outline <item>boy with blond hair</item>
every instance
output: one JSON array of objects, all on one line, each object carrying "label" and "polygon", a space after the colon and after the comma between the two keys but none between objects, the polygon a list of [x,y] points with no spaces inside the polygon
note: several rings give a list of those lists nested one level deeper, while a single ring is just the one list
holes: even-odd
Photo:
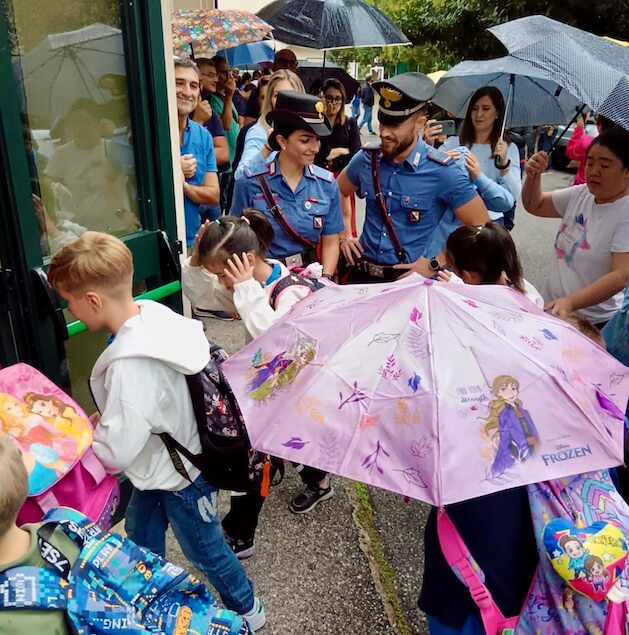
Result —
[{"label": "boy with blond hair", "polygon": [[[0,436],[0,575],[11,568],[28,566],[41,567],[51,567],[42,558],[37,540],[38,524],[28,524],[18,528],[16,522],[17,514],[27,498],[28,476],[17,447],[10,436]],[[26,609],[0,610],[0,633],[10,633],[14,635],[31,635],[35,633],[44,633],[52,635],[65,635],[71,632],[63,611],[54,610],[46,611]],[[59,532],[55,537],[55,542],[68,556],[77,557],[78,549],[69,539]]]},{"label": "boy with blond hair", "polygon": [[220,595],[226,607],[242,615],[256,631],[265,624],[264,609],[242,567],[225,540],[217,510],[217,492],[184,457],[180,457],[192,481],[187,480],[178,473],[159,434],[166,432],[196,455],[202,451],[191,400],[185,377],[200,372],[210,360],[209,345],[200,322],[185,318],[159,303],[134,300],[132,295],[133,261],[131,251],[117,238],[100,232],[88,232],[64,247],[53,257],[48,273],[50,283],[67,303],[69,311],[92,331],[105,330],[111,333],[110,344],[97,360],[91,373],[90,386],[101,417],[94,434],[93,450],[110,473],[124,473],[135,487],[126,514],[126,532],[133,541],[165,557],[165,534],[169,523],[188,559],[205,574]]}]

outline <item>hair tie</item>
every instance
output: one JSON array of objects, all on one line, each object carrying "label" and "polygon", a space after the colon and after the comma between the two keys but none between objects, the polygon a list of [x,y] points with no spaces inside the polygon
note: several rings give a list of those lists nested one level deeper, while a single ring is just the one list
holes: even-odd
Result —
[{"label": "hair tie", "polygon": [[250,226],[250,222],[248,218],[244,216],[241,216],[241,221],[243,221],[248,225]]},{"label": "hair tie", "polygon": [[215,223],[220,226],[221,224],[220,218],[216,218],[218,219],[215,219],[214,223]]},{"label": "hair tie", "polygon": [[477,225],[476,228],[476,235],[480,234],[484,228],[484,226],[482,225]]}]

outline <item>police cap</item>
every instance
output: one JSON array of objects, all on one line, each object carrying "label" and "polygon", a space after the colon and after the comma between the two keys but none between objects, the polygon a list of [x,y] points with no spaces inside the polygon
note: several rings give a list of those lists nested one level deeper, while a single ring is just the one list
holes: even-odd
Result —
[{"label": "police cap", "polygon": [[327,136],[331,134],[331,128],[325,116],[325,107],[322,101],[318,97],[295,91],[280,91],[277,96],[275,108],[266,115],[266,122],[273,127],[275,132],[281,134],[282,128],[288,128],[308,130],[319,136]]},{"label": "police cap", "polygon": [[374,82],[373,87],[380,97],[378,120],[385,125],[394,126],[401,124],[410,116],[422,109],[429,100],[434,96],[436,89],[434,82],[424,74],[416,72],[407,72],[382,81]]}]

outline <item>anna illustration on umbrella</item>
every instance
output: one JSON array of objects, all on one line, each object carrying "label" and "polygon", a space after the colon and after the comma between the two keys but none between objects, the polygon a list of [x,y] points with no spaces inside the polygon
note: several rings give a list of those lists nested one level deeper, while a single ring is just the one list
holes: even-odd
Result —
[{"label": "anna illustration on umbrella", "polygon": [[514,378],[508,375],[500,375],[495,378],[492,384],[491,391],[495,398],[489,404],[488,418],[484,420],[483,434],[497,447],[490,471],[490,477],[499,477],[515,464],[523,461],[532,454],[539,441],[539,435],[536,427],[529,412],[522,407],[522,402],[519,398],[519,382]]}]

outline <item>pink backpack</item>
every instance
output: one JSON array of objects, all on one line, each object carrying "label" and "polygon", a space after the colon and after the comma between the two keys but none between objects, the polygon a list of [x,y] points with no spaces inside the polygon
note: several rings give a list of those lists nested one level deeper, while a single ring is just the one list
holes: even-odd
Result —
[{"label": "pink backpack", "polygon": [[468,588],[478,608],[487,635],[575,635],[583,633],[606,635],[619,635],[626,632],[629,615],[629,508],[615,488],[607,471],[599,471],[560,481],[545,482],[527,486],[540,562],[519,617],[504,617],[484,583],[484,574],[470,553],[457,530],[444,509],[439,510],[437,523],[439,540],[445,559],[457,576]]},{"label": "pink backpack", "polygon": [[0,434],[9,435],[20,451],[29,476],[28,497],[18,516],[18,524],[37,522],[51,509],[62,506],[74,508],[104,528],[109,528],[120,497],[118,480],[108,474],[92,450],[93,430],[91,422],[80,406],[37,370],[25,364],[20,363],[0,370]]}]

